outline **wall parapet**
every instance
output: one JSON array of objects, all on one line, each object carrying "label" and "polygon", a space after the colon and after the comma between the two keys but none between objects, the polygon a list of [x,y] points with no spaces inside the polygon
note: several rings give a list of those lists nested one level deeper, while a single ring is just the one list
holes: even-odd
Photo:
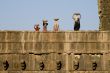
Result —
[{"label": "wall parapet", "polygon": [[[65,31],[59,32],[41,32],[23,31],[0,31],[0,72],[7,73],[7,72],[12,73],[20,72],[26,73],[24,72],[35,73],[50,73],[48,72],[57,73],[84,73],[82,72],[91,73],[108,73],[109,71],[109,66],[110,58],[107,57],[110,56],[110,38],[109,40],[110,32],[108,31],[71,31],[63,32]],[[97,65],[97,66],[94,72],[93,70],[93,64],[95,64],[96,63]],[[25,64],[26,67],[24,67]]]},{"label": "wall parapet", "polygon": [[99,31],[101,32],[97,31],[76,31],[60,32],[39,32],[23,31],[0,31],[0,53],[16,53],[14,52],[18,53],[33,52],[38,53],[42,52],[40,53],[57,52],[61,53],[64,52],[73,51],[77,53],[78,52],[86,52],[84,53],[88,52],[92,53],[93,52],[108,52],[110,48],[110,38],[109,40],[110,32],[108,31]]}]

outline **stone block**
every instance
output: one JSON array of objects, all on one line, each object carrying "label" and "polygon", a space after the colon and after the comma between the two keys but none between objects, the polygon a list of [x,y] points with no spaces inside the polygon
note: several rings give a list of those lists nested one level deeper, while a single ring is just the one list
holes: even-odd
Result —
[{"label": "stone block", "polygon": [[24,46],[23,45],[22,43],[4,43],[4,44],[6,48],[5,54],[6,53],[22,53],[23,51]]},{"label": "stone block", "polygon": [[39,55],[35,55],[35,70],[38,71],[45,71],[47,67],[47,64],[45,62],[47,59],[47,55],[43,55],[41,54]]},{"label": "stone block", "polygon": [[85,47],[86,45],[86,43],[69,43],[70,45],[70,51],[76,53],[86,53],[87,52]]},{"label": "stone block", "polygon": [[8,71],[0,71],[0,73],[8,73]]},{"label": "stone block", "polygon": [[24,73],[21,71],[9,71],[6,73]]},{"label": "stone block", "polygon": [[79,32],[75,31],[77,32],[69,32],[65,33],[65,38],[66,42],[72,42],[70,43],[75,42],[85,42],[86,41],[86,37],[87,37],[86,33],[82,31],[83,32]]},{"label": "stone block", "polygon": [[12,61],[12,70],[10,71],[21,71],[20,58],[19,60],[20,56],[19,54],[11,54],[12,58],[11,63]]},{"label": "stone block", "polygon": [[35,55],[33,54],[29,54],[29,62],[28,63],[29,67],[28,67],[30,71],[35,71],[35,63],[36,65],[35,60]]},{"label": "stone block", "polygon": [[46,66],[45,70],[48,71],[54,71],[56,68],[56,61],[54,59],[55,56],[54,53],[49,53],[46,58],[47,58],[45,61]]},{"label": "stone block", "polygon": [[42,33],[40,32],[31,32],[27,31],[25,32],[24,33],[24,41],[27,42],[41,42],[42,40]]},{"label": "stone block", "polygon": [[64,51],[64,43],[42,43],[42,52],[46,53],[50,52],[54,52],[61,53]]},{"label": "stone block", "polygon": [[8,47],[7,48],[7,43],[0,43],[0,53],[5,53],[6,52]]},{"label": "stone block", "polygon": [[2,67],[6,66],[7,63],[7,70],[5,67],[4,70],[6,69],[6,71],[13,71],[13,55],[11,54],[4,54],[3,64],[4,63],[6,64]]},{"label": "stone block", "polygon": [[59,71],[68,70],[66,67],[66,59],[65,54],[61,53],[55,53],[54,55],[54,59],[56,62],[55,61],[56,65],[55,70]]},{"label": "stone block", "polygon": [[0,31],[0,44],[2,42],[6,42],[6,35],[7,37],[5,30],[4,32]]},{"label": "stone block", "polygon": [[[34,52],[35,47],[34,46],[35,43],[31,42],[30,44],[30,42],[26,42],[25,44],[24,42],[24,49],[23,53],[30,53]],[[40,49],[40,46],[39,47]]]},{"label": "stone block", "polygon": [[65,32],[56,32],[58,33],[54,32],[51,32],[47,33],[49,32],[46,32],[42,33],[42,42],[64,42],[65,40]]},{"label": "stone block", "polygon": [[[42,43],[35,43],[33,44],[34,48],[33,50],[29,50],[35,53],[42,53]],[[27,50],[26,49],[26,51],[27,51]]]},{"label": "stone block", "polygon": [[[23,71],[27,71],[31,70],[31,68],[29,58],[29,54],[21,54],[20,53],[19,58],[20,70]],[[34,62],[34,61],[33,60],[33,62]]]},{"label": "stone block", "polygon": [[22,42],[24,40],[22,40],[24,36],[23,37],[23,32],[15,31],[7,31],[6,41],[9,42]]},{"label": "stone block", "polygon": [[2,54],[0,54],[0,71],[3,71],[4,69],[3,62],[5,58],[6,57]]}]

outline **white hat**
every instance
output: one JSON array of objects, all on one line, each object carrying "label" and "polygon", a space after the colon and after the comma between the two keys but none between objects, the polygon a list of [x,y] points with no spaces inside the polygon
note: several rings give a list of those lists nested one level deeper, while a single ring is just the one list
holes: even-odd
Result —
[{"label": "white hat", "polygon": [[48,20],[44,19],[43,18],[43,22],[48,22]]}]

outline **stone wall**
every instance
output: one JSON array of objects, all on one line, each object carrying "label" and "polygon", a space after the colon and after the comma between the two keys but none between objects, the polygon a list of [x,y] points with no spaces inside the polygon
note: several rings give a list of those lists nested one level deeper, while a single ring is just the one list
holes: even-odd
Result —
[{"label": "stone wall", "polygon": [[110,22],[110,0],[98,0],[98,4],[100,23],[100,30],[105,30],[103,31],[91,31],[65,32],[39,32],[19,31],[0,31],[0,73],[110,73],[110,57],[109,59],[110,53],[110,32],[107,30],[110,30],[110,26],[109,28]]},{"label": "stone wall", "polygon": [[[110,63],[110,57],[109,59],[110,53],[109,54],[110,48],[110,32],[108,31],[100,31],[102,32],[96,31],[87,31],[61,32],[38,32],[20,31],[0,31],[0,73],[109,73]],[[97,67],[96,65],[97,63]]]},{"label": "stone wall", "polygon": [[110,24],[110,0],[98,0],[98,7],[99,11],[97,12],[99,12],[100,22],[100,28],[98,29],[105,31],[106,31],[110,30],[110,26],[109,28]]}]

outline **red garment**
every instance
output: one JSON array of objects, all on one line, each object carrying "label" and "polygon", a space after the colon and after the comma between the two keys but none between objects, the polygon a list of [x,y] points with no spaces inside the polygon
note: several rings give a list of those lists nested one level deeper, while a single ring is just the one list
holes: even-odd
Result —
[{"label": "red garment", "polygon": [[47,32],[47,27],[48,23],[43,23],[43,32]]},{"label": "red garment", "polygon": [[34,27],[35,31],[39,31],[40,27],[39,29],[39,25],[35,25]]}]

